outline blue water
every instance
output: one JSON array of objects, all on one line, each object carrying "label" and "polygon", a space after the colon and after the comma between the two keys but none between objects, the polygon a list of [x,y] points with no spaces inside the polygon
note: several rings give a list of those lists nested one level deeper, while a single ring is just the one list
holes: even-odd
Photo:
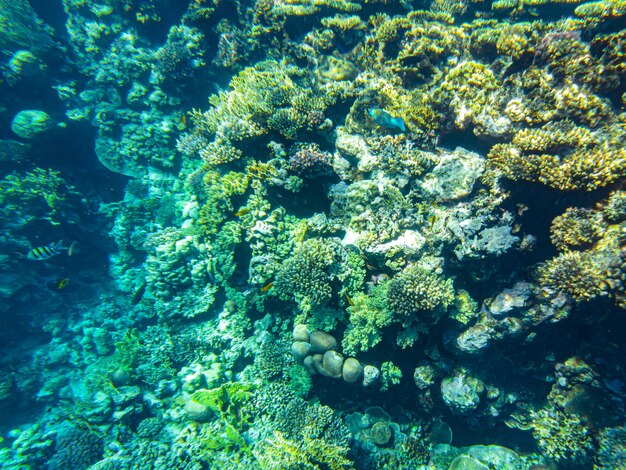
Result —
[{"label": "blue water", "polygon": [[293,1],[119,0],[0,1],[0,348],[0,469],[619,469],[626,468],[626,290],[626,250],[624,8],[616,2]]}]

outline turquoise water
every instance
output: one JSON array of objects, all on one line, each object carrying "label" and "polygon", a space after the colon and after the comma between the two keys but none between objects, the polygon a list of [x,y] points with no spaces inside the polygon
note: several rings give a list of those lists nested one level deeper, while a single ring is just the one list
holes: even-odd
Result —
[{"label": "turquoise water", "polygon": [[625,469],[626,279],[626,117],[625,6],[620,1],[445,1],[260,0],[253,2],[190,0],[0,0],[0,318],[0,468],[12,469]]}]

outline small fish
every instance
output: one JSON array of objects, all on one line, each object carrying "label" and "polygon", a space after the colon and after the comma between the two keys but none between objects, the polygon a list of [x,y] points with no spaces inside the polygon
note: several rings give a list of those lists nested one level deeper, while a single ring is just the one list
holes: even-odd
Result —
[{"label": "small fish", "polygon": [[528,210],[528,206],[522,203],[518,203],[516,207],[517,209],[517,213],[520,217],[521,216]]},{"label": "small fish", "polygon": [[353,301],[350,296],[346,293],[344,293],[345,298],[349,305],[349,306],[353,306],[355,305]]},{"label": "small fish", "polygon": [[59,290],[63,289],[69,284],[70,280],[69,278],[64,278],[60,280],[59,280],[57,284],[57,289]]},{"label": "small fish", "polygon": [[145,293],[147,287],[147,283],[143,282],[133,293],[131,299],[131,303],[133,306],[138,304],[142,299]]},{"label": "small fish", "polygon": [[57,241],[59,242],[49,244],[45,246],[39,247],[34,248],[29,251],[26,256],[28,260],[39,260],[37,261],[46,260],[60,254],[63,250],[68,250],[68,248],[64,247],[62,241]]},{"label": "small fish", "polygon": [[77,241],[73,241],[68,248],[68,256],[72,256],[78,252],[78,243]]},{"label": "small fish", "polygon": [[237,217],[250,213],[250,209],[244,207],[235,212],[234,215]]},{"label": "small fish", "polygon": [[521,224],[516,224],[512,226],[511,233],[514,234],[518,233],[521,229]]},{"label": "small fish", "polygon": [[186,125],[187,121],[186,115],[183,114],[181,117],[180,121],[176,126],[179,131],[182,131],[186,129]]},{"label": "small fish", "polygon": [[432,230],[436,221],[437,221],[438,217],[436,214],[434,215],[433,215],[428,219],[430,230]]},{"label": "small fish", "polygon": [[392,117],[389,113],[382,109],[378,108],[371,108],[368,113],[373,119],[375,123],[383,127],[390,128],[396,128],[403,132],[407,130],[404,122],[402,118],[397,117]]},{"label": "small fish", "polygon": [[261,292],[266,292],[274,286],[274,282],[272,280],[271,282],[261,288]]}]

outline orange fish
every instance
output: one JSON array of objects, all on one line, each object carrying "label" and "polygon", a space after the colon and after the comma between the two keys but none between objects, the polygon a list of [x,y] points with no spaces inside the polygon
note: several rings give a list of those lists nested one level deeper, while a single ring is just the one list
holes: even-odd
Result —
[{"label": "orange fish", "polygon": [[261,292],[266,292],[274,286],[274,282],[272,280],[271,282],[261,288]]}]

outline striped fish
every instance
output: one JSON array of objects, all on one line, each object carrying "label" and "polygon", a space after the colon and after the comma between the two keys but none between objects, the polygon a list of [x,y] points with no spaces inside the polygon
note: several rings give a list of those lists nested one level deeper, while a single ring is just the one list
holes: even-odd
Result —
[{"label": "striped fish", "polygon": [[66,247],[64,247],[62,241],[59,241],[55,243],[51,243],[45,246],[39,247],[34,248],[29,251],[27,255],[27,259],[32,260],[46,260],[57,255],[61,254],[61,252],[69,249]]}]

